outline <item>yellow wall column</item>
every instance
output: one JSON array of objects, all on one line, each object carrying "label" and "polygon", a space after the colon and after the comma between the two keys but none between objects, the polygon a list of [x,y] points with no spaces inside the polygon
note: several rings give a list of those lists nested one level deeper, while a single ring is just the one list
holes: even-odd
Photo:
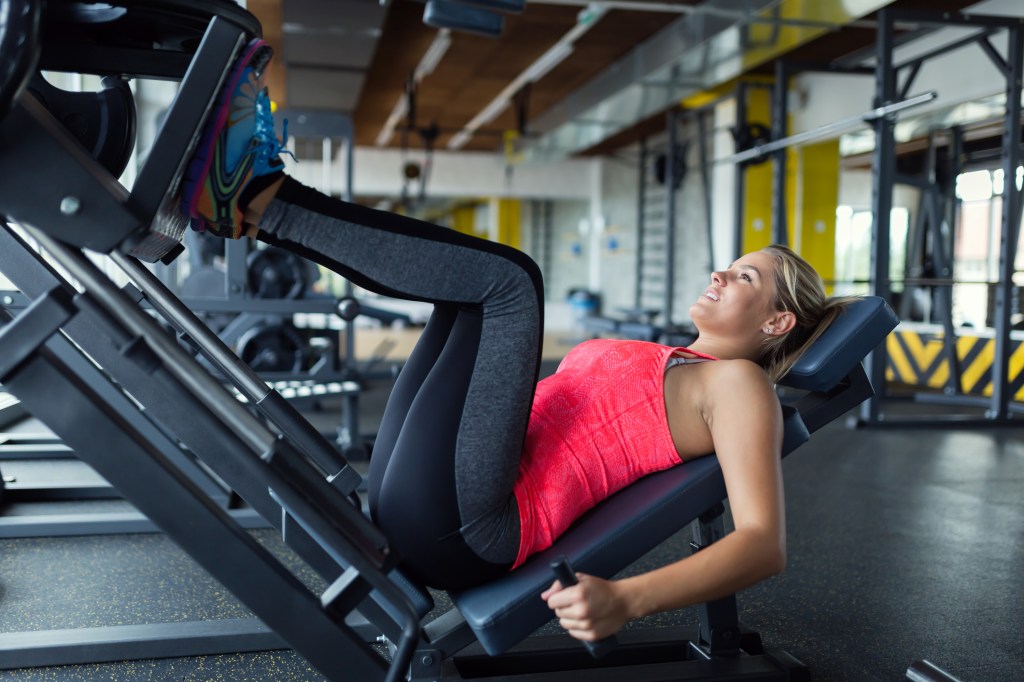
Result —
[{"label": "yellow wall column", "polygon": [[492,202],[492,210],[496,211],[497,225],[497,232],[496,241],[515,248],[521,248],[521,204],[520,200],[500,198]]},{"label": "yellow wall column", "polygon": [[461,233],[476,236],[476,206],[471,204],[469,205],[462,205],[453,209],[451,213],[451,228]]},{"label": "yellow wall column", "polygon": [[835,226],[838,201],[839,167],[840,161],[838,140],[830,140],[794,149],[788,165],[795,170],[792,180],[794,185],[793,198],[789,204],[789,220],[791,244],[798,248],[800,253],[818,272],[827,283],[835,279]]},{"label": "yellow wall column", "polygon": [[[835,214],[838,203],[839,159],[838,139],[787,149],[785,191],[788,242],[829,282],[835,277]],[[773,165],[770,161],[748,166],[745,172],[745,184],[742,252],[748,252],[765,247],[772,242]],[[748,121],[767,124],[770,120],[770,90],[752,87],[748,92]]]},{"label": "yellow wall column", "polygon": [[[761,249],[771,243],[772,197],[772,164],[769,162],[747,165],[745,172],[745,189],[743,201],[743,238],[741,252],[745,253]],[[754,87],[747,89],[747,121],[770,126],[770,90],[766,88]]]}]

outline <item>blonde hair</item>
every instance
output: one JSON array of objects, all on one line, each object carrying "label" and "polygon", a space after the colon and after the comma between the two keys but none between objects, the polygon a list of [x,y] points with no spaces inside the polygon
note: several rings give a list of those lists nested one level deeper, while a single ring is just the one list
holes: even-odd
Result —
[{"label": "blonde hair", "polygon": [[820,276],[809,263],[786,246],[774,244],[761,250],[773,259],[776,295],[773,305],[779,311],[792,312],[797,320],[795,326],[786,334],[768,337],[765,341],[759,364],[764,368],[773,383],[779,381],[842,312],[853,297],[830,298],[826,295],[823,282]]}]

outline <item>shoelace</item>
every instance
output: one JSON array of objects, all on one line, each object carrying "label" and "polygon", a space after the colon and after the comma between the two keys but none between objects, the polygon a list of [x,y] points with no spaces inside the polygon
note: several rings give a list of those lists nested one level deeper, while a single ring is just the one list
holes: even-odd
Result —
[{"label": "shoelace", "polygon": [[288,139],[288,118],[283,119],[282,124],[283,139],[279,142],[274,131],[274,122],[269,98],[265,89],[257,95],[256,107],[256,120],[252,137],[257,141],[256,145],[250,148],[260,162],[265,164],[267,160],[285,153],[295,159],[294,154],[284,148]]}]

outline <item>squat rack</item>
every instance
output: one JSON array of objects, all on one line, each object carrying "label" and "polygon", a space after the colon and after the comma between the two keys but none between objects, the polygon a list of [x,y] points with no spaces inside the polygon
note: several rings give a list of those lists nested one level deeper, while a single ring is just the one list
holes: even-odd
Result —
[{"label": "squat rack", "polygon": [[[773,164],[772,239],[778,243],[787,243],[785,193],[786,147],[821,136],[827,131],[840,132],[859,120],[872,123],[876,138],[872,161],[872,244],[869,292],[890,301],[893,295],[889,273],[890,249],[890,221],[894,183],[912,180],[896,172],[895,113],[934,99],[936,92],[908,96],[922,65],[928,60],[973,44],[979,45],[1005,79],[1006,106],[1000,155],[1005,180],[1000,235],[999,280],[996,284],[995,357],[992,368],[993,393],[990,399],[962,395],[918,396],[919,401],[988,406],[983,418],[943,415],[944,424],[955,418],[957,425],[1018,425],[1011,415],[1021,409],[1011,403],[1015,387],[1008,370],[1012,347],[1010,339],[1014,264],[1020,232],[1021,192],[1011,182],[1022,159],[1021,138],[1022,38],[1024,27],[1020,18],[908,10],[883,9],[879,11],[874,68],[857,65],[871,55],[860,55],[856,60],[824,65],[777,61],[772,96],[772,128],[770,141],[740,152],[730,159],[737,163],[736,244],[742,243],[743,162],[771,156]],[[874,75],[876,87],[873,109],[863,115],[786,137],[785,124],[788,117],[788,79],[800,71],[819,71]],[[937,27],[952,25],[978,29],[969,36],[955,40],[899,64],[894,64],[894,27],[898,22]],[[880,346],[868,359],[869,378],[879,392],[861,407],[859,424],[877,426],[927,425],[936,421],[931,417],[897,418],[882,413],[887,362],[886,347]],[[944,312],[944,352],[952,376],[959,364],[949,309]],[[921,200],[932,224],[943,219],[935,196]],[[1007,31],[1006,57],[991,44],[991,35]],[[746,120],[743,90],[737,93],[737,122]],[[940,258],[952,277],[952,251]],[[952,131],[954,148],[962,144],[958,130]],[[945,296],[939,305],[951,305],[951,297]],[[917,34],[901,40],[900,45],[921,36]],[[952,379],[946,390],[959,383]]]},{"label": "squat rack", "polygon": [[[999,271],[995,302],[995,355],[992,367],[992,394],[983,418],[956,419],[959,425],[1019,425],[1012,417],[1012,394],[1009,361],[1012,348],[1010,338],[1014,265],[1020,233],[1021,193],[1013,182],[1017,167],[1021,165],[1021,98],[1024,52],[1024,26],[1020,18],[890,9],[881,9],[878,15],[875,73],[875,106],[884,106],[906,95],[925,61],[973,44],[979,45],[1005,79],[1005,111],[1000,159],[1005,178],[1000,233]],[[890,219],[893,202],[893,186],[897,182],[896,161],[895,120],[890,116],[882,116],[874,121],[875,143],[872,160],[872,241],[870,293],[891,300],[892,292],[889,276],[890,246]],[[897,64],[894,55],[895,42],[894,25],[898,22],[912,22],[925,25],[977,28],[972,34]],[[881,391],[862,405],[859,423],[874,426],[902,426],[926,424],[929,420],[890,417],[881,410],[885,391]],[[885,387],[886,348],[881,345],[867,360],[868,375],[873,386]],[[998,30],[1007,33],[1006,55],[1000,54],[989,39]]]}]

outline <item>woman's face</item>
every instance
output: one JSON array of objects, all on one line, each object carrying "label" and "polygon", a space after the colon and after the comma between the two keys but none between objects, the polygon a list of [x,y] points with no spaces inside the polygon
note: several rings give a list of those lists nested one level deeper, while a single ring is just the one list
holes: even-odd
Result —
[{"label": "woman's face", "polygon": [[699,331],[730,335],[758,333],[775,310],[773,304],[776,294],[774,279],[774,262],[769,254],[759,251],[746,254],[733,263],[728,269],[712,273],[710,285],[690,308],[690,315]]}]

